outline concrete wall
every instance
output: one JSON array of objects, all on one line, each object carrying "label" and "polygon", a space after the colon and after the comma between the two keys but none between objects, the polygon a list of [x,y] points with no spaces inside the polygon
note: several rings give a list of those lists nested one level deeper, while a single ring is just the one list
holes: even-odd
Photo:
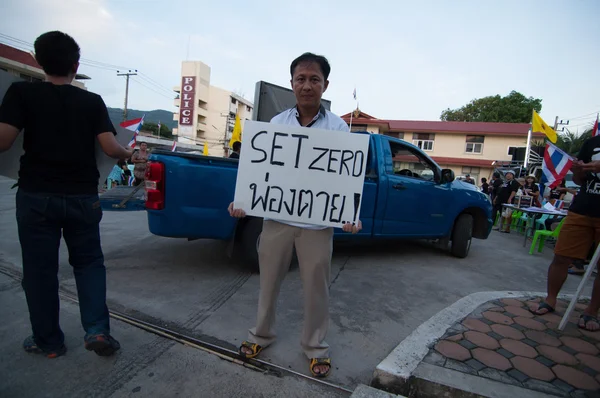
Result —
[{"label": "concrete wall", "polygon": [[[481,159],[490,160],[490,163],[495,160],[511,160],[512,158],[508,153],[508,148],[512,146],[522,147],[526,146],[526,137],[498,136],[485,136],[483,146],[483,150],[481,154],[471,153],[466,153],[466,140],[467,134],[459,134],[437,133],[435,136],[433,151],[426,151],[431,156],[477,159]],[[405,133],[405,140],[412,143],[414,138],[412,133]]]},{"label": "concrete wall", "polygon": [[[224,89],[210,85],[210,76],[211,70],[209,66],[199,61],[183,61],[181,70],[182,76],[196,76],[195,89],[195,104],[192,126],[180,126],[172,132],[177,136],[178,142],[200,145],[200,151],[206,141],[210,156],[227,156],[229,151],[227,147],[235,119],[235,114],[239,114],[243,126],[244,119],[251,119],[253,107],[252,103]],[[181,99],[175,99],[175,106],[180,107]],[[174,120],[179,120],[179,114],[177,111],[174,115]],[[182,87],[176,86],[174,90],[180,93]],[[235,98],[235,104],[231,101]]]}]

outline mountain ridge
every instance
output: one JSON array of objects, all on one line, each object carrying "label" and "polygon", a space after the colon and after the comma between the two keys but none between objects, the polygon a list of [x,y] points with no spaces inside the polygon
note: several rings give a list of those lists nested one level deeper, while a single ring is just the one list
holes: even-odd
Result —
[{"label": "mountain ridge", "polygon": [[[173,120],[173,112],[161,109],[157,109],[149,111],[132,109],[128,109],[127,114],[127,118],[128,120],[140,118],[145,114],[144,122],[158,123],[160,121],[163,126],[168,126],[170,130],[177,127],[177,121]],[[119,125],[123,120],[123,108],[114,108],[108,107],[109,118],[110,118],[114,125]]]}]

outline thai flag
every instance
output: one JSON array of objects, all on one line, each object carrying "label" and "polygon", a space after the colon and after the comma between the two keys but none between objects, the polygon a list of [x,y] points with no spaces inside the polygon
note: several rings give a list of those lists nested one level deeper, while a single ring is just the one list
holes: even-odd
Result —
[{"label": "thai flag", "polygon": [[172,152],[174,152],[176,150],[177,146],[177,141],[174,141],[172,145]]},{"label": "thai flag", "polygon": [[554,188],[560,184],[560,183],[565,177],[569,171],[573,163],[573,158],[551,143],[547,143],[544,155],[542,170],[543,172],[541,181],[543,185],[548,184],[549,188]]},{"label": "thai flag", "polygon": [[600,136],[600,133],[598,129],[599,125],[598,115],[597,114],[597,118],[594,124],[592,131],[592,137],[599,136]]},{"label": "thai flag", "polygon": [[356,101],[357,98],[356,91],[356,87],[353,92],[353,96]]},{"label": "thai flag", "polygon": [[131,140],[128,145],[130,147],[135,149],[137,136],[143,124],[144,117],[145,115],[140,118],[130,120],[120,123],[120,126],[128,130],[133,131],[134,131],[134,134]]}]

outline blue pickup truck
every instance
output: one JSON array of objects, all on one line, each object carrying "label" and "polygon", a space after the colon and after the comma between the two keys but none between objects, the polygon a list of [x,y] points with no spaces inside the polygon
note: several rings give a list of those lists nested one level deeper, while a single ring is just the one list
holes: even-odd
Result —
[{"label": "blue pickup truck", "polygon": [[[353,235],[337,230],[334,239],[420,239],[437,240],[441,247],[449,248],[453,256],[464,258],[469,254],[472,238],[487,239],[492,227],[492,206],[488,197],[471,184],[456,180],[452,170],[442,169],[420,149],[404,141],[387,136],[365,132],[354,132],[351,134],[370,134],[370,143],[360,216],[364,227],[360,233]],[[146,177],[147,199],[145,204],[150,232],[156,235],[175,238],[228,240],[231,253],[239,253],[249,268],[256,270],[258,263],[257,247],[262,227],[262,218],[249,217],[239,220],[230,217],[227,208],[234,197],[238,160],[157,150],[150,155]]]}]

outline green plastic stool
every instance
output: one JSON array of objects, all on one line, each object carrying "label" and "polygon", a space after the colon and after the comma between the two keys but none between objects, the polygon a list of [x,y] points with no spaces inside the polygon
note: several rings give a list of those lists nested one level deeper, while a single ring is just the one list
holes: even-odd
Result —
[{"label": "green plastic stool", "polygon": [[533,254],[536,243],[538,243],[538,252],[542,252],[544,245],[545,240],[548,238],[558,238],[558,236],[566,218],[563,218],[557,227],[554,231],[542,230],[538,230],[535,232],[532,244],[530,248],[529,254]]}]

